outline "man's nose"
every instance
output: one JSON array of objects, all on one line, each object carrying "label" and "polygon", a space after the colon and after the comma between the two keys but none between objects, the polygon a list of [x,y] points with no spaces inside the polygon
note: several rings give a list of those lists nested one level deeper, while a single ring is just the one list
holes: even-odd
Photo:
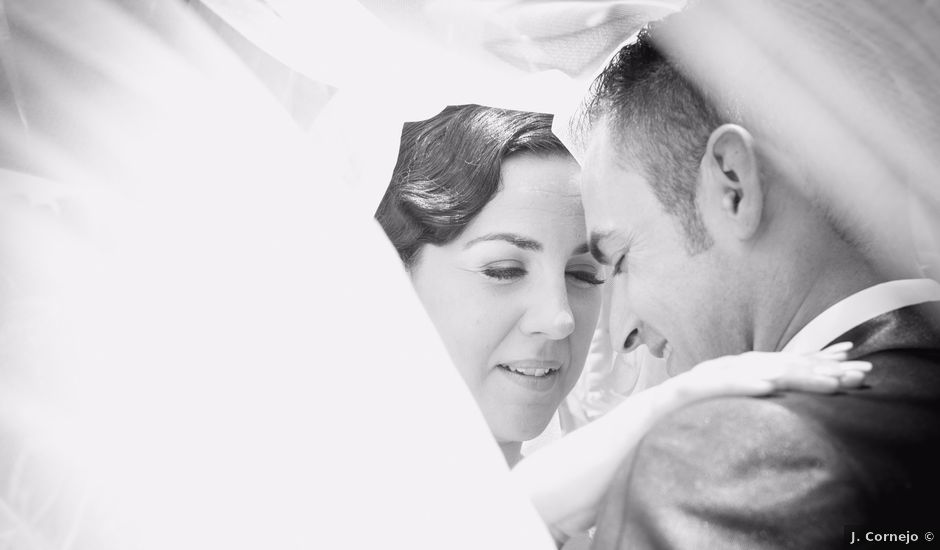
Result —
[{"label": "man's nose", "polygon": [[616,351],[623,352],[631,352],[642,344],[642,325],[639,319],[633,312],[623,293],[613,291],[610,296],[611,301],[608,305],[610,312],[611,343]]},{"label": "man's nose", "polygon": [[640,340],[639,330],[635,328],[630,331],[625,338],[622,343],[622,352],[628,352],[632,351],[642,343]]},{"label": "man's nose", "polygon": [[569,302],[566,287],[563,280],[561,285],[553,284],[539,292],[533,292],[530,300],[530,304],[525,313],[520,325],[521,330],[527,334],[540,334],[554,340],[559,340],[567,337],[574,331],[575,323],[572,311]]}]

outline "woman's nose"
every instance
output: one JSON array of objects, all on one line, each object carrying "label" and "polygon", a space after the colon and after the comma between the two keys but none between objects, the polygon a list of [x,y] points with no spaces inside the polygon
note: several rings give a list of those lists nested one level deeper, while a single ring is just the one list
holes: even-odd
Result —
[{"label": "woman's nose", "polygon": [[548,292],[541,292],[533,293],[529,306],[521,322],[521,330],[527,334],[540,334],[556,340],[566,338],[575,330],[575,320],[568,299],[567,290],[563,283],[562,288],[553,288]]}]

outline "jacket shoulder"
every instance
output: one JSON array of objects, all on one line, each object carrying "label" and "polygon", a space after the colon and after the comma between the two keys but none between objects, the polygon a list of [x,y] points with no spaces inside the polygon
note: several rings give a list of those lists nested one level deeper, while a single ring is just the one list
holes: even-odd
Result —
[{"label": "jacket shoulder", "polygon": [[613,484],[597,526],[598,548],[794,548],[839,546],[843,525],[861,519],[859,485],[841,450],[813,420],[784,406],[776,399],[722,398],[691,405],[664,419],[642,441]]}]

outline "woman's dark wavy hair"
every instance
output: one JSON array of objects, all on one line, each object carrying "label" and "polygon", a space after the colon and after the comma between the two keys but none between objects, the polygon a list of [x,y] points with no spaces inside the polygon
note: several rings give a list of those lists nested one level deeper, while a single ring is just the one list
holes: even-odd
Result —
[{"label": "woman's dark wavy hair", "polygon": [[551,130],[552,115],[491,108],[475,105],[449,106],[430,120],[405,123],[398,158],[390,184],[374,215],[392,242],[406,267],[413,267],[420,250],[425,244],[442,245],[456,239],[500,189],[501,164],[508,156],[523,153],[571,155]]}]

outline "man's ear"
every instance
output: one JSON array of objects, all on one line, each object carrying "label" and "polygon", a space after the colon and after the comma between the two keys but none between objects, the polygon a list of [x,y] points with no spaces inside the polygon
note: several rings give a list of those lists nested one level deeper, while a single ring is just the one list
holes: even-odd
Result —
[{"label": "man's ear", "polygon": [[725,124],[711,132],[701,167],[702,176],[704,207],[719,214],[717,220],[731,229],[734,235],[743,240],[749,240],[757,231],[761,222],[764,204],[763,183],[760,178],[758,163],[751,134],[743,127],[733,124]]}]

